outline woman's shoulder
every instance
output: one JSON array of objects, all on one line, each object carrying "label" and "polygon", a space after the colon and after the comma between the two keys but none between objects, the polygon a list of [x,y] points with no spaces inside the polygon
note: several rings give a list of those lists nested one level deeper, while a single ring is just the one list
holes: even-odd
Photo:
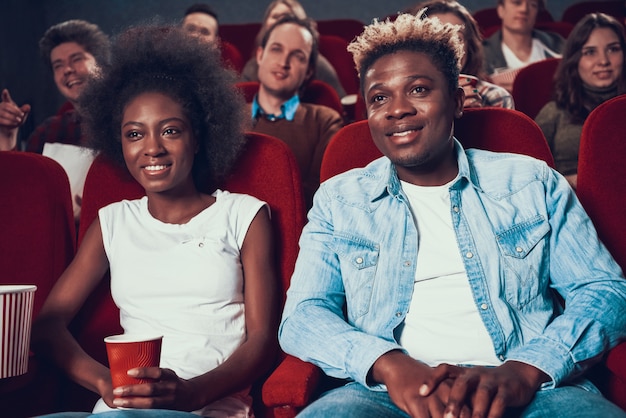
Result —
[{"label": "woman's shoulder", "polygon": [[226,190],[221,189],[217,189],[212,195],[216,198],[216,202],[219,202],[221,205],[246,207],[261,206],[267,203],[258,198],[249,194],[233,192]]},{"label": "woman's shoulder", "polygon": [[136,212],[141,210],[142,206],[145,206],[147,202],[147,198],[148,197],[144,196],[140,198],[130,200],[126,199],[108,204],[99,209],[99,213],[105,213],[112,214],[124,212]]}]

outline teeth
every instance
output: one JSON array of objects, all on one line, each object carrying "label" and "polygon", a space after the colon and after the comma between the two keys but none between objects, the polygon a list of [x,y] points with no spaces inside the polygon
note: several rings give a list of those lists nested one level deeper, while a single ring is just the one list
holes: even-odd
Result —
[{"label": "teeth", "polygon": [[410,130],[406,131],[393,133],[393,136],[403,137],[408,135],[413,132],[415,131],[413,130]]},{"label": "teeth", "polygon": [[164,165],[154,165],[150,166],[146,166],[145,169],[148,171],[156,171],[165,169],[168,166]]}]

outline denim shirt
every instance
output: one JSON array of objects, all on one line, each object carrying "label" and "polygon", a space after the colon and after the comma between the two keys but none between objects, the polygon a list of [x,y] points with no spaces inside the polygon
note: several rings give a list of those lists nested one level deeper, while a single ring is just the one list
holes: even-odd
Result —
[{"label": "denim shirt", "polygon": [[[463,148],[457,140],[455,146],[460,174],[450,187],[450,215],[477,309],[492,340],[495,353],[502,361],[515,360],[535,366],[552,378],[542,387],[551,388],[577,376],[626,336],[626,281],[620,268],[598,239],[594,227],[565,179],[541,161],[524,156]],[[320,367],[330,376],[356,381],[375,390],[385,390],[383,385],[371,385],[367,378],[374,363],[383,353],[402,348],[394,338],[394,329],[404,320],[410,305],[414,284],[419,235],[394,167],[385,156],[360,169],[355,169],[331,179],[320,186],[300,240],[300,249],[279,331],[279,340],[284,351]],[[564,298],[566,309],[562,310],[555,291]]]}]

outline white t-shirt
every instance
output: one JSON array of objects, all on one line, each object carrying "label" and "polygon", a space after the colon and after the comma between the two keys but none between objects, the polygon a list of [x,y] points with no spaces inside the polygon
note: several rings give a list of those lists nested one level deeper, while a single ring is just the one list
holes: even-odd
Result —
[{"label": "white t-shirt", "polygon": [[147,196],[137,200],[117,202],[100,209],[99,214],[105,251],[110,263],[112,297],[120,311],[120,322],[125,332],[163,335],[162,350],[160,367],[173,369],[182,379],[192,378],[215,368],[227,359],[245,340],[245,325],[243,283],[243,274],[240,257],[240,250],[252,220],[265,203],[251,196],[216,190],[216,202],[184,224],[166,224],[152,217],[148,210]]},{"label": "white t-shirt", "polygon": [[432,187],[422,187],[401,181],[403,189],[409,200],[412,213],[418,229],[418,249],[414,289],[409,311],[403,323],[396,331],[398,341],[412,357],[434,367],[440,363],[483,365],[497,365],[501,363],[495,354],[493,343],[480,316],[473,297],[452,224],[449,190],[450,184]]},{"label": "white t-shirt", "polygon": [[559,57],[561,55],[550,49],[537,38],[533,38],[531,53],[527,61],[520,60],[510,48],[502,41],[502,49],[503,55],[507,63],[507,66],[509,70],[521,68],[526,66],[532,63],[546,59],[546,52],[548,52],[550,56]]}]

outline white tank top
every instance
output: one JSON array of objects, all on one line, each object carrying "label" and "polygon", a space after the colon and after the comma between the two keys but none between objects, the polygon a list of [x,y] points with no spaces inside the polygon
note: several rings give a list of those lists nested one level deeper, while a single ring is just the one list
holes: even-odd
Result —
[{"label": "white tank top", "polygon": [[181,378],[188,379],[213,369],[226,360],[245,341],[245,327],[243,281],[240,250],[249,227],[256,214],[265,203],[251,196],[218,190],[214,194],[216,202],[184,224],[166,224],[152,217],[148,210],[146,197],[137,200],[117,202],[100,209],[99,214],[105,251],[110,263],[112,296],[120,311],[120,323],[125,331],[163,335],[161,367],[173,369]]}]

